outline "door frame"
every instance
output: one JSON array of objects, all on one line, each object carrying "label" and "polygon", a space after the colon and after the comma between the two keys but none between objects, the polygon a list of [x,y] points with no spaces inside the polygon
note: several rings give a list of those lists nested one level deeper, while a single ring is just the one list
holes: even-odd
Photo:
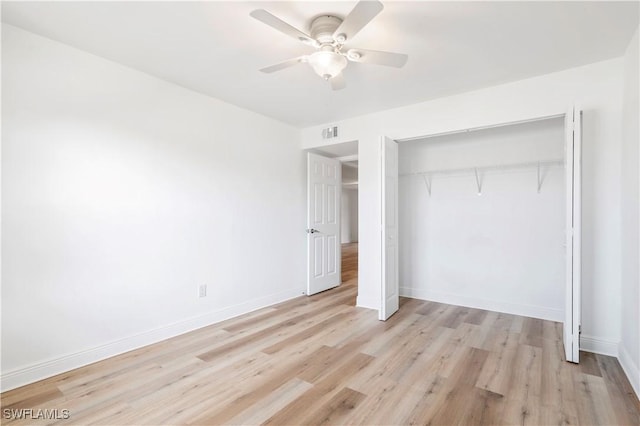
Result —
[{"label": "door frame", "polygon": [[[328,154],[322,150],[328,147],[356,142],[357,154],[332,157],[328,157],[340,162],[341,163],[350,161],[359,160],[359,140],[352,140],[350,141],[343,141],[302,150],[306,154],[311,153],[326,157]],[[339,265],[340,273],[340,277],[338,286],[342,284],[341,272],[342,264],[342,252],[340,248],[338,251],[337,261]],[[308,290],[309,263],[307,259],[306,271],[307,275],[307,284],[303,293],[309,297]],[[360,226],[362,215],[362,210],[358,207],[358,236],[361,232]],[[309,170],[305,170],[305,187],[308,191]],[[308,204],[305,213],[305,223],[306,223],[308,215]],[[358,268],[360,268],[360,252],[358,249]],[[340,227],[338,237],[340,237],[342,229],[342,223],[340,223]],[[358,205],[360,205],[360,192],[358,189]],[[341,184],[340,188],[342,191],[342,171],[341,174]],[[308,161],[305,159],[306,166],[308,167]],[[341,246],[341,242],[337,245]]]}]

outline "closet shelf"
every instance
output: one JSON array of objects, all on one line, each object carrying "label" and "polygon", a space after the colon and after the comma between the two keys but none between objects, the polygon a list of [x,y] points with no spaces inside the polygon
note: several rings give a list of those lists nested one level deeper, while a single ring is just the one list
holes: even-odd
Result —
[{"label": "closet shelf", "polygon": [[400,173],[399,176],[427,176],[432,177],[438,175],[444,175],[468,173],[475,173],[473,174],[489,171],[515,170],[532,168],[534,169],[542,167],[555,166],[564,166],[564,159],[559,159],[557,160],[552,160],[520,163],[500,165],[475,167],[471,167],[455,169],[448,169],[432,170],[407,173]]}]

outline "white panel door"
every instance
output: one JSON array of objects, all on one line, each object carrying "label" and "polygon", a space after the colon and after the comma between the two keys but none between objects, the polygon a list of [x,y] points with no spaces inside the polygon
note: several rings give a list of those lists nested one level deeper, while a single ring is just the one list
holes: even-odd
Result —
[{"label": "white panel door", "polygon": [[381,308],[379,312],[379,320],[386,320],[398,310],[399,306],[398,231],[398,143],[386,137],[381,137],[382,164],[382,265]]},{"label": "white panel door", "polygon": [[307,245],[308,257],[307,294],[311,295],[338,286],[341,282],[340,222],[341,186],[341,165],[339,161],[308,152],[308,181],[307,196],[308,200],[307,223]]},{"label": "white panel door", "polygon": [[563,330],[563,336],[566,360],[575,363],[579,363],[579,349],[581,305],[581,174],[581,149],[582,111],[575,107],[570,109],[565,118],[565,129],[566,133],[565,144],[566,184],[566,257],[566,279],[565,320]]}]

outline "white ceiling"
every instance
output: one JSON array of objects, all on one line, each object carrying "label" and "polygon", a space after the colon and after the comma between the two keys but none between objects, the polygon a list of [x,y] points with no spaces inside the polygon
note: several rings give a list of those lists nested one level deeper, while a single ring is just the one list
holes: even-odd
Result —
[{"label": "white ceiling", "polygon": [[347,45],[369,49],[393,51],[409,54],[409,61],[403,69],[351,63],[345,71],[347,89],[333,92],[305,63],[273,74],[262,74],[258,69],[290,58],[309,53],[311,48],[285,36],[249,16],[250,11],[261,7],[306,32],[312,18],[320,14],[346,15],[356,2],[6,2],[2,2],[2,21],[140,70],[191,89],[300,127],[328,122],[560,70],[622,55],[639,22],[639,2],[399,2],[387,0],[383,11]]}]

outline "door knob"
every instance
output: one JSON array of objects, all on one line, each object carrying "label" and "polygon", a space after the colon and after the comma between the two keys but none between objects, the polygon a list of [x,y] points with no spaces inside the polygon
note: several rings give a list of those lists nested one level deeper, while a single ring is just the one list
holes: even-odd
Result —
[{"label": "door knob", "polygon": [[321,232],[315,229],[307,229],[306,232],[309,233],[318,233]]}]

